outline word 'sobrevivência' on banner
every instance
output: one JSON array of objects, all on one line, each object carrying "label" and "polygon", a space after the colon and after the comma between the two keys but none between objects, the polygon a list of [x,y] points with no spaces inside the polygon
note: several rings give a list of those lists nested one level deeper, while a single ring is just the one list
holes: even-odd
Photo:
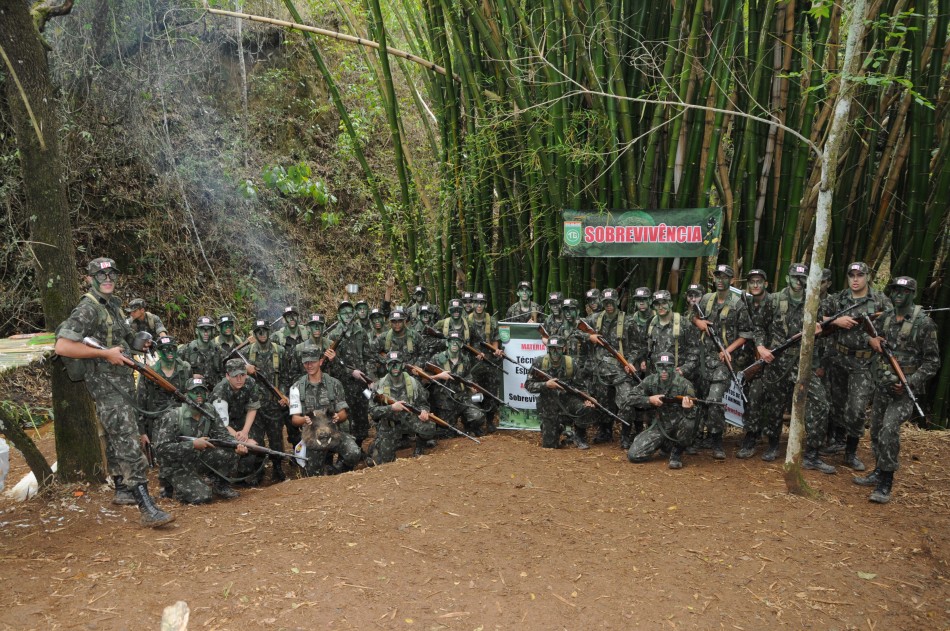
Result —
[{"label": "word 'sobreviv\u00eancia' on banner", "polygon": [[614,211],[601,212],[568,210],[562,211],[564,231],[563,235],[562,254],[567,256],[590,257],[680,257],[714,256],[718,253],[724,209],[718,208]]}]

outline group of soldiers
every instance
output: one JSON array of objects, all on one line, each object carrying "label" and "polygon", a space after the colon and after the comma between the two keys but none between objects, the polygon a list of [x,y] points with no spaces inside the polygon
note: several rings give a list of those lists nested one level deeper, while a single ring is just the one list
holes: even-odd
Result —
[{"label": "group of soldiers", "polygon": [[[273,481],[284,481],[284,433],[308,476],[392,462],[400,445],[414,445],[414,455],[422,455],[440,434],[434,420],[458,433],[480,435],[494,431],[499,369],[503,359],[496,318],[487,312],[488,299],[483,293],[466,292],[449,302],[444,318],[421,285],[414,288],[409,308],[391,307],[392,279],[381,306],[372,309],[366,301],[341,300],[333,321],[318,312],[305,317],[288,305],[278,320],[256,319],[246,340],[231,313],[198,317],[193,340],[180,344],[138,298],[124,311],[114,292],[119,273],[112,259],[98,257],[86,266],[89,291],[57,330],[56,353],[64,358],[72,377],[84,379],[95,402],[106,441],[108,466],[116,487],[115,503],[138,504],[145,526],[159,526],[175,518],[154,503],[146,487],[147,454],[156,458],[163,494],[191,504],[238,496],[231,483],[259,484],[268,460],[256,450],[267,443]],[[749,400],[745,415],[746,435],[736,457],[751,458],[763,437],[769,443],[762,460],[777,459],[784,411],[790,404],[798,353],[778,353],[782,343],[802,329],[807,265],[791,265],[784,290],[769,295],[764,271],[751,270],[745,294],[731,289],[735,274],[727,264],[715,267],[713,292],[690,285],[685,313],[674,313],[671,293],[639,288],[624,302],[616,289],[588,290],[583,311],[577,300],[550,293],[545,307],[533,301],[531,283],[522,282],[503,320],[539,322],[548,353],[534,361],[525,388],[538,395],[542,447],[559,447],[564,439],[586,450],[588,428],[595,428],[594,443],[614,441],[614,422],[621,424],[618,440],[632,462],[647,462],[657,450],[668,450],[670,468],[681,468],[683,455],[708,447],[716,459],[725,459],[723,397],[733,381]],[[875,486],[871,500],[887,502],[897,462],[900,423],[913,415],[912,392],[919,396],[939,366],[935,324],[913,303],[916,283],[902,276],[891,281],[891,300],[870,287],[868,266],[856,262],[848,267],[849,287],[833,296],[823,279],[821,315],[836,314],[820,326],[836,335],[821,338],[808,393],[804,468],[835,472],[818,454],[844,451],[844,463],[859,472],[865,468],[855,454],[871,400],[876,408],[871,430],[877,469],[854,482]],[[135,387],[127,357],[155,351],[154,371],[173,387],[143,378]],[[910,383],[894,382],[894,370],[879,361],[881,351],[892,349]],[[736,373],[757,360],[764,366],[759,378],[745,385]],[[877,319],[879,335],[860,325]]]}]

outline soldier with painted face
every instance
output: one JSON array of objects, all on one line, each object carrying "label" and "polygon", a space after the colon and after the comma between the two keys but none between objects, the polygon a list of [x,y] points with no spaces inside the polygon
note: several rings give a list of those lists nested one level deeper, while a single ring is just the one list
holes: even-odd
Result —
[{"label": "soldier with painted face", "polygon": [[428,294],[426,288],[421,285],[414,286],[412,297],[414,302],[405,310],[410,322],[414,322],[418,317],[421,306],[425,304],[429,304],[430,310],[432,312],[433,322],[440,320],[440,312],[436,305],[428,303]]},{"label": "soldier with painted face", "polygon": [[532,294],[531,284],[527,281],[522,281],[518,284],[516,292],[519,300],[510,306],[506,313],[505,320],[523,322],[539,322],[542,315],[542,309],[539,304],[531,300]]},{"label": "soldier with painted face", "polygon": [[632,297],[632,308],[629,314],[633,322],[640,331],[644,330],[647,324],[654,314],[651,309],[652,297],[652,293],[650,289],[646,287],[637,287]]},{"label": "soldier with painted face", "polygon": [[370,323],[370,327],[368,331],[368,337],[371,343],[375,343],[378,338],[386,333],[389,329],[386,316],[381,308],[374,308],[370,310],[368,318]]},{"label": "soldier with painted face", "polygon": [[865,466],[857,456],[858,444],[864,432],[866,409],[871,400],[876,385],[872,371],[874,364],[873,354],[881,350],[882,338],[871,338],[860,322],[861,313],[887,312],[894,311],[890,300],[869,285],[869,267],[861,261],[848,265],[848,287],[830,297],[830,309],[835,313],[866,298],[870,299],[839,317],[834,322],[838,329],[830,346],[828,360],[828,373],[831,389],[832,415],[845,431],[844,464],[856,471],[865,471]]},{"label": "soldier with painted face", "polygon": [[[883,316],[875,328],[886,342],[902,370],[916,398],[922,400],[927,384],[940,370],[940,353],[937,340],[937,325],[920,307],[913,304],[918,284],[912,277],[899,276],[890,283],[894,311]],[[917,415],[914,405],[889,361],[881,354],[875,357],[876,386],[881,393],[883,413],[872,416],[871,429],[871,443],[876,462],[876,468],[867,476],[852,478],[856,484],[876,487],[868,499],[879,504],[890,502],[894,473],[899,467],[900,425]]]},{"label": "soldier with painted face", "polygon": [[350,407],[349,419],[343,429],[352,435],[359,446],[369,435],[368,403],[362,392],[366,386],[363,379],[370,379],[365,372],[371,369],[375,360],[369,339],[365,331],[356,321],[354,306],[349,301],[345,300],[339,303],[337,312],[338,324],[328,336],[332,343],[336,343],[336,357],[327,367],[327,372],[336,378],[343,384],[347,402]]},{"label": "soldier with painted face", "polygon": [[459,333],[464,343],[469,344],[473,344],[473,335],[468,321],[465,316],[464,307],[459,299],[454,299],[449,302],[448,309],[448,316],[437,323],[433,328],[444,336],[454,331]]},{"label": "soldier with painted face", "polygon": [[218,324],[219,334],[214,341],[221,349],[226,357],[230,354],[233,349],[241,344],[243,340],[240,339],[240,335],[237,331],[235,318],[232,314],[226,313],[218,316]]},{"label": "soldier with painted face", "polygon": [[[702,356],[701,379],[708,387],[705,399],[721,402],[732,380],[727,364],[732,358],[732,354],[748,340],[754,338],[753,324],[745,302],[738,296],[730,291],[731,282],[734,277],[734,270],[728,265],[720,264],[714,273],[715,292],[705,294],[698,303],[709,322],[693,316],[692,321],[701,331]],[[708,406],[706,415],[713,458],[721,460],[726,458],[722,440],[725,424],[724,409],[720,406]],[[714,326],[726,353],[721,353],[710,335],[709,324]]]},{"label": "soldier with painted face", "polygon": [[465,314],[466,319],[474,310],[474,293],[470,291],[464,291],[461,296],[461,300]]},{"label": "soldier with painted face", "polygon": [[600,290],[596,288],[591,288],[585,294],[585,310],[586,316],[590,316],[598,312],[602,309],[601,302],[601,295]]},{"label": "soldier with painted face", "polygon": [[[404,369],[403,359],[398,351],[392,351],[386,357],[387,373],[377,384],[376,391],[395,401],[392,405],[374,401],[369,413],[377,424],[376,434],[371,453],[371,459],[376,465],[394,461],[400,440],[404,435],[415,436],[416,444],[413,456],[423,456],[426,443],[435,436],[435,424],[429,421],[429,404],[426,389]],[[404,402],[422,411],[419,417],[408,411],[402,404]]]},{"label": "soldier with painted face", "polygon": [[586,441],[587,429],[594,421],[593,404],[563,390],[557,383],[558,379],[582,391],[587,387],[582,365],[575,357],[565,354],[565,345],[561,338],[552,335],[547,342],[547,353],[532,361],[532,368],[536,368],[551,376],[551,380],[544,380],[536,373],[530,372],[524,386],[527,391],[538,395],[537,408],[541,426],[541,448],[559,448],[562,431],[568,426],[573,428],[573,445],[582,450],[590,448]]},{"label": "soldier with painted face", "polygon": [[[798,374],[798,353],[787,352],[775,358],[770,351],[803,329],[805,294],[809,266],[802,263],[793,263],[788,270],[785,289],[768,296],[758,311],[755,323],[755,342],[758,354],[768,364],[760,377],[751,383],[749,398],[750,403],[745,416],[746,435],[736,457],[741,459],[753,456],[759,436],[766,435],[769,446],[761,459],[772,462],[778,457],[784,410],[791,405]],[[805,423],[806,435],[803,468],[830,474],[835,473],[835,468],[822,461],[818,451],[825,437],[829,406],[828,395],[823,382],[816,376],[809,381]],[[819,359],[816,354],[813,364],[817,369]]]},{"label": "soldier with painted face", "polygon": [[432,310],[431,306],[426,304],[421,306],[419,310],[417,319],[410,323],[411,328],[419,335],[421,342],[421,350],[419,354],[421,357],[428,358],[441,351],[444,346],[444,340],[424,333],[425,327],[434,327],[436,323],[434,316],[435,312]]},{"label": "soldier with painted face", "polygon": [[656,363],[661,352],[672,353],[676,373],[691,382],[698,370],[700,361],[699,350],[699,330],[689,322],[688,318],[672,311],[672,295],[664,289],[654,293],[651,306],[656,315],[651,318],[644,329],[638,331],[640,337],[636,344],[640,352],[640,369],[645,373]]},{"label": "soldier with painted face", "polygon": [[[637,287],[634,292],[632,299],[632,309],[627,316],[632,326],[633,337],[629,345],[629,353],[635,358],[644,354],[644,349],[640,348],[640,344],[645,340],[647,327],[654,314],[651,308],[652,296],[650,289],[646,287]],[[620,447],[625,451],[629,449],[632,443],[634,432],[638,433],[642,431],[644,426],[644,413],[631,410],[634,420],[632,427],[628,425],[621,425]],[[633,365],[638,365],[635,360]]]},{"label": "soldier with painted face", "polygon": [[[239,456],[247,455],[247,448],[242,444],[233,449],[215,447],[208,439],[233,440],[220,419],[210,408],[206,408],[215,417],[214,421],[188,405],[183,404],[169,410],[162,415],[157,423],[154,443],[161,470],[175,488],[176,497],[181,503],[194,504],[209,503],[213,496],[229,499],[237,498],[240,494],[231,488],[227,480],[238,461]],[[188,380],[184,389],[191,400],[202,407],[210,395],[204,376],[196,376]],[[180,441],[179,436],[195,437],[193,441]]]},{"label": "soldier with painted face", "polygon": [[[552,337],[556,336],[560,338],[564,346],[564,354],[572,357],[581,369],[585,379],[589,378],[590,372],[589,360],[592,354],[592,348],[588,335],[576,328],[580,317],[580,306],[577,300],[572,298],[564,298],[562,305],[562,313],[564,320],[556,331],[548,331]],[[588,383],[583,387],[589,387]]]},{"label": "soldier with painted face", "polygon": [[[139,410],[138,424],[141,443],[143,450],[148,450],[155,436],[156,420],[167,411],[178,407],[179,403],[174,396],[148,379],[139,378],[137,389],[137,406]],[[155,340],[159,361],[153,368],[183,393],[194,372],[190,364],[178,357],[176,341],[166,333]],[[158,476],[161,489],[160,497],[171,497],[172,489],[169,478],[163,469]]]},{"label": "soldier with painted face", "polygon": [[543,325],[546,331],[552,335],[552,331],[559,330],[564,320],[562,312],[563,295],[559,292],[551,292],[548,296],[548,304],[549,314],[544,320]]},{"label": "soldier with painted face", "polygon": [[299,311],[293,306],[285,306],[282,317],[285,326],[273,333],[271,340],[282,348],[281,356],[284,363],[280,368],[281,383],[276,384],[285,392],[295,380],[297,376],[295,372],[296,366],[295,348],[309,337],[309,332],[300,323]]},{"label": "soldier with painted face", "polygon": [[[609,288],[603,290],[600,297],[603,310],[589,317],[585,320],[597,333],[588,336],[592,351],[589,366],[591,377],[591,394],[603,405],[633,424],[635,413],[630,403],[632,394],[634,369],[623,365],[598,343],[598,338],[602,338],[606,341],[623,356],[635,350],[635,333],[633,324],[624,312],[619,310],[618,303],[619,298],[616,289]],[[612,441],[613,420],[603,414],[598,414],[598,432],[594,439],[595,444]]]},{"label": "soldier with painted face", "polygon": [[[286,367],[284,356],[284,348],[270,338],[270,325],[267,319],[256,319],[252,331],[255,341],[248,347],[246,355],[250,364],[247,368],[248,374],[260,377],[279,388],[285,381],[281,373]],[[262,430],[270,450],[284,451],[283,435],[284,423],[287,412],[287,400],[280,398],[268,388],[261,388],[261,406],[258,412],[256,423]],[[275,456],[271,456],[273,482],[283,482],[286,478],[283,468],[283,459]]]},{"label": "soldier with painted face", "polygon": [[[697,348],[698,366],[702,366],[704,362],[704,349],[701,339],[702,334],[691,320],[694,305],[699,303],[705,292],[701,284],[689,284],[685,295],[686,299],[686,305],[683,315],[695,331],[696,338],[698,342]],[[687,447],[686,454],[695,456],[698,452],[698,447],[707,448],[711,447],[706,419],[704,414],[700,414],[700,426],[696,434],[695,444]],[[687,377],[698,393],[704,393],[708,391],[708,387],[703,378],[703,372],[699,367]]]},{"label": "soldier with painted face", "polygon": [[[493,356],[498,364],[503,363],[504,352],[501,348],[499,331],[497,319],[487,312],[487,298],[484,293],[478,292],[473,295],[473,312],[466,318],[473,336],[478,341],[474,346],[483,352],[483,357]],[[479,362],[474,369],[475,381],[481,386],[494,393],[499,391],[500,371],[485,362]],[[495,431],[494,421],[498,408],[498,403],[487,396],[479,405],[485,413],[486,421],[486,430],[489,434]],[[486,348],[480,342],[487,344],[490,348]]]},{"label": "soldier with painted face", "polygon": [[[159,509],[149,495],[146,482],[147,461],[140,448],[137,418],[133,405],[135,391],[132,373],[125,365],[124,353],[130,352],[135,335],[124,318],[120,301],[113,295],[119,274],[113,259],[97,258],[89,262],[86,269],[90,291],[85,294],[66,320],[56,330],[55,352],[69,361],[68,365],[73,367],[69,376],[82,378],[96,406],[98,419],[105,434],[107,460],[117,488],[129,489],[141,511],[141,522],[144,526],[156,527],[174,520],[173,516]],[[84,337],[94,337],[106,347],[104,351],[83,344]]]},{"label": "soldier with painted face", "polygon": [[202,375],[208,384],[216,384],[223,376],[223,368],[224,354],[219,346],[214,341],[215,333],[215,325],[213,320],[206,316],[199,316],[195,330],[196,334],[195,339],[179,348],[178,352],[181,359],[190,364],[194,374]]},{"label": "soldier with painted face", "polygon": [[363,299],[359,299],[354,305],[357,321],[367,334],[369,336],[371,329],[371,323],[369,319],[370,307],[368,302]]},{"label": "soldier with painted face", "polygon": [[154,340],[168,331],[162,322],[159,316],[146,310],[146,304],[144,300],[140,298],[135,298],[129,302],[128,308],[129,316],[128,322],[134,334],[143,331],[148,332]]},{"label": "soldier with painted face", "polygon": [[[263,443],[265,433],[262,427],[255,421],[260,408],[262,395],[258,384],[253,378],[248,376],[246,366],[241,359],[235,358],[227,361],[225,365],[225,376],[213,389],[209,399],[231,437],[240,442]],[[260,455],[249,453],[240,458],[237,467],[239,475],[246,478],[251,485],[259,484],[263,470],[264,462]]]},{"label": "soldier with painted face", "polygon": [[443,382],[455,394],[449,395],[443,388],[436,388],[433,392],[434,409],[437,415],[447,422],[453,424],[460,416],[466,431],[477,436],[484,435],[486,421],[484,411],[471,400],[473,393],[461,384],[451,379],[452,374],[471,380],[473,365],[471,357],[462,353],[463,340],[459,332],[453,331],[448,334],[445,351],[432,357],[430,362],[440,367],[443,371],[431,377]]},{"label": "soldier with painted face", "polygon": [[[770,294],[768,290],[769,284],[766,272],[761,269],[751,269],[747,276],[746,291],[742,296],[745,301],[754,325],[760,315],[762,307],[766,302]],[[748,366],[756,360],[755,342],[748,342],[742,346],[736,356],[734,363],[734,369],[738,371]]]},{"label": "soldier with painted face", "polygon": [[[682,469],[682,456],[685,450],[692,442],[698,422],[695,403],[690,397],[696,396],[693,386],[686,378],[676,372],[676,364],[672,353],[662,352],[656,355],[655,370],[633,389],[632,402],[636,407],[656,409],[657,413],[653,424],[644,431],[638,434],[628,452],[628,459],[635,463],[647,462],[664,443],[668,443],[671,449],[668,465],[670,469]],[[681,403],[665,403],[663,397],[685,396]]]},{"label": "soldier with painted face", "polygon": [[305,372],[292,387],[297,389],[301,403],[301,411],[290,415],[291,422],[299,434],[303,428],[312,424],[313,420],[310,413],[318,410],[324,412],[328,420],[336,426],[329,440],[322,445],[308,444],[307,449],[308,460],[306,468],[307,475],[318,475],[324,464],[327,454],[332,453],[338,456],[337,472],[351,471],[358,464],[361,457],[361,451],[353,437],[339,427],[347,420],[349,407],[345,398],[344,387],[340,381],[329,375],[324,374],[322,368],[325,358],[322,352],[312,345],[302,351],[301,358]]},{"label": "soldier with painted face", "polygon": [[424,345],[421,336],[414,330],[408,327],[405,313],[400,309],[396,309],[390,315],[390,330],[379,337],[373,345],[373,353],[377,367],[373,374],[377,377],[383,377],[386,373],[386,357],[388,353],[395,350],[400,352],[405,363],[419,364],[420,358],[428,357],[423,354]]}]

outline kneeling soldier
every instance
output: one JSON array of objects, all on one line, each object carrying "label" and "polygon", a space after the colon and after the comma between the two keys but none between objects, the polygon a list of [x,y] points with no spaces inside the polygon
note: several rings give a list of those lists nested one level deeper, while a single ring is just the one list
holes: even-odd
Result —
[{"label": "kneeling soldier", "polygon": [[[154,442],[162,473],[175,489],[175,497],[183,503],[201,504],[210,502],[213,495],[227,499],[238,498],[238,493],[229,486],[227,479],[238,460],[238,455],[247,455],[247,448],[240,444],[233,450],[215,447],[208,439],[233,440],[216,413],[209,411],[214,417],[214,421],[191,406],[183,404],[161,415],[156,428]],[[209,390],[203,377],[197,376],[187,381],[187,396],[201,407],[209,397]],[[180,441],[179,436],[196,437],[191,441]],[[205,477],[210,477],[211,485],[206,482]]]},{"label": "kneeling soldier", "polygon": [[[532,370],[524,386],[527,391],[538,395],[537,409],[540,417],[541,427],[541,447],[546,448],[558,448],[564,426],[573,425],[573,443],[579,449],[589,449],[586,439],[587,429],[593,422],[592,403],[565,391],[558,383],[558,380],[579,388],[584,388],[583,370],[576,357],[564,354],[564,344],[561,338],[553,336],[547,342],[548,353],[532,362]],[[543,371],[548,379],[538,372]]]},{"label": "kneeling soldier", "polygon": [[[371,452],[372,459],[376,465],[394,461],[401,436],[408,435],[416,437],[416,446],[413,456],[423,456],[426,442],[435,436],[435,425],[429,421],[429,408],[427,392],[420,382],[403,370],[404,364],[402,355],[398,350],[388,353],[386,360],[387,374],[377,382],[376,391],[386,398],[395,401],[390,404],[376,400],[370,408],[370,416],[377,422],[376,435]],[[419,416],[408,411],[403,402],[420,410]]]},{"label": "kneeling soldier", "polygon": [[[694,405],[695,392],[691,382],[675,372],[675,362],[672,353],[666,352],[659,355],[655,363],[655,371],[634,388],[631,397],[632,404],[639,408],[647,408],[651,406],[658,408],[656,419],[649,428],[637,435],[628,452],[628,459],[635,463],[647,462],[665,441],[671,445],[669,468],[674,469],[682,468],[682,454],[692,441],[697,425],[696,409]],[[667,403],[673,397],[681,397],[680,401],[673,403]]]}]

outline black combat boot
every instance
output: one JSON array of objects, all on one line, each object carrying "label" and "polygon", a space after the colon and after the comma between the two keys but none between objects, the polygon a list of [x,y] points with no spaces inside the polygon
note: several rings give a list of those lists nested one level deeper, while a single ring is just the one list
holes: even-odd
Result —
[{"label": "black combat boot", "polygon": [[827,445],[819,450],[822,455],[831,455],[843,452],[846,446],[846,438],[839,427],[835,426],[829,433]]},{"label": "black combat boot", "polygon": [[496,431],[496,427],[494,423],[495,415],[491,414],[490,416],[486,415],[484,430],[485,434],[491,434]]},{"label": "black combat boot", "polygon": [[802,465],[803,469],[812,470],[817,470],[826,474],[832,474],[836,473],[836,468],[822,461],[817,448],[815,449],[806,450],[803,457]]},{"label": "black combat boot", "polygon": [[632,443],[632,427],[626,424],[621,424],[620,441],[620,448],[625,451],[629,449]]},{"label": "black combat boot", "polygon": [[736,458],[741,459],[746,459],[750,458],[754,455],[756,446],[758,441],[758,434],[749,430],[746,434],[740,449],[736,452]]},{"label": "black combat boot", "polygon": [[779,450],[779,444],[780,440],[779,436],[768,436],[768,448],[761,457],[762,461],[770,462],[774,461],[778,458]]},{"label": "black combat boot", "polygon": [[282,459],[276,458],[272,460],[272,482],[278,483],[286,481],[286,477],[285,473],[283,469],[283,464]]},{"label": "black combat boot", "polygon": [[844,464],[852,469],[856,471],[864,471],[866,468],[864,464],[857,458],[856,453],[859,441],[859,437],[848,436],[844,454]]},{"label": "black combat boot", "polygon": [[885,504],[889,502],[892,487],[894,471],[880,471],[877,485],[875,489],[869,497],[869,500],[876,503]]},{"label": "black combat boot", "polygon": [[710,435],[710,440],[712,453],[712,457],[717,460],[724,460],[726,456],[723,446],[723,435],[720,433],[715,433]]},{"label": "black combat boot", "polygon": [[585,450],[589,449],[589,445],[586,440],[587,431],[586,427],[574,426],[573,431],[573,438],[572,436],[573,443],[578,450]]},{"label": "black combat boot", "polygon": [[145,482],[133,487],[132,491],[137,501],[141,514],[141,525],[148,527],[157,527],[174,521],[175,517],[171,514],[165,512],[158,508],[149,494]]},{"label": "black combat boot", "polygon": [[115,492],[112,500],[112,504],[117,505],[136,505],[137,502],[133,494],[124,483],[122,475],[112,476]]},{"label": "black combat boot", "polygon": [[606,443],[612,441],[612,430],[613,428],[612,423],[603,423],[598,425],[598,431],[593,440],[594,444]]},{"label": "black combat boot", "polygon": [[859,477],[861,476],[853,476],[852,479],[853,483],[862,486],[877,486],[880,479],[881,472],[876,469],[870,472],[867,476]]},{"label": "black combat boot", "polygon": [[223,499],[234,499],[240,496],[239,492],[233,489],[227,481],[219,478],[215,478],[212,483],[212,494]]},{"label": "black combat boot", "polygon": [[174,488],[170,481],[159,478],[159,482],[160,486],[159,498],[164,499],[170,499],[174,497]]},{"label": "black combat boot", "polygon": [[420,457],[425,455],[425,451],[426,441],[421,438],[417,438],[414,450],[411,457]]},{"label": "black combat boot", "polygon": [[681,469],[683,466],[682,460],[683,448],[675,444],[672,449],[669,459],[668,466],[671,469]]}]

